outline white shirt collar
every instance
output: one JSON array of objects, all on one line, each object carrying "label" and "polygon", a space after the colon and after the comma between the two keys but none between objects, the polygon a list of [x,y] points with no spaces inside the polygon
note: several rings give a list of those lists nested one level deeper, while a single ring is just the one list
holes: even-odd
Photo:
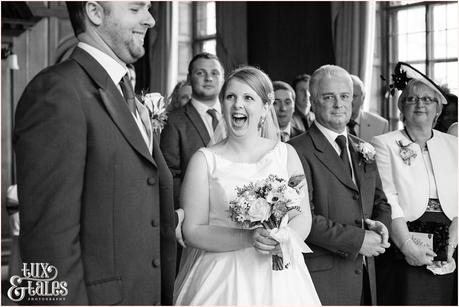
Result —
[{"label": "white shirt collar", "polygon": [[88,44],[83,42],[79,42],[77,46],[78,47],[84,50],[90,54],[106,71],[115,84],[118,85],[122,78],[128,71],[126,67],[122,65],[110,56],[96,48]]},{"label": "white shirt collar", "polygon": [[194,98],[192,98],[191,101],[192,104],[196,109],[201,116],[207,114],[207,110],[212,108],[216,110],[218,114],[221,114],[221,105],[218,100],[215,102],[213,106],[210,106],[210,107],[205,104],[201,102],[200,102]]},{"label": "white shirt collar", "polygon": [[291,133],[291,123],[289,122],[287,126],[283,129],[281,129],[281,133],[284,132],[286,132],[290,137]]},{"label": "white shirt collar", "polygon": [[344,129],[343,132],[339,133],[337,133],[327,128],[322,125],[316,120],[315,122],[320,131],[321,131],[333,147],[336,147],[337,145],[335,139],[340,135],[344,135],[346,138],[346,142],[348,142],[348,136],[347,129]]}]

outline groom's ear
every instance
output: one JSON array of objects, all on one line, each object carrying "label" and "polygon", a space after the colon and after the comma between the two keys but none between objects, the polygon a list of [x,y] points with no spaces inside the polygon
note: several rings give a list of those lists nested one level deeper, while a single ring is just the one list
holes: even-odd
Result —
[{"label": "groom's ear", "polygon": [[104,15],[104,9],[101,4],[95,1],[87,1],[85,7],[85,12],[89,22],[94,25],[98,26],[102,24],[103,23]]}]

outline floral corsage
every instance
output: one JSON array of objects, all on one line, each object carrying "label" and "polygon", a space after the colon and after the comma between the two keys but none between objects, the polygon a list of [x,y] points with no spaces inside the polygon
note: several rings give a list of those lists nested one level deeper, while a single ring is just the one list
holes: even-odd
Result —
[{"label": "floral corsage", "polygon": [[403,144],[402,140],[399,140],[395,142],[397,143],[397,144],[400,148],[399,154],[405,164],[410,165],[411,165],[411,161],[417,157],[417,153],[411,148],[411,144],[413,144],[414,143],[410,143],[403,145]]},{"label": "floral corsage", "polygon": [[140,94],[139,100],[146,106],[149,111],[149,116],[151,121],[153,132],[160,134],[162,129],[163,129],[168,117],[167,118],[166,105],[164,101],[164,97],[158,93],[148,93],[146,94]]},{"label": "floral corsage", "polygon": [[366,142],[361,142],[356,145],[356,150],[359,154],[360,156],[360,160],[367,164],[372,164],[375,160],[376,152],[374,147],[370,144]]}]

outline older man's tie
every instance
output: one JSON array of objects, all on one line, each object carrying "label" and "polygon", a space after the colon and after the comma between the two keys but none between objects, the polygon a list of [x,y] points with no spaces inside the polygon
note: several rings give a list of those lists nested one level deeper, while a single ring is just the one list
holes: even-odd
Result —
[{"label": "older man's tie", "polygon": [[338,145],[340,148],[341,152],[340,157],[344,164],[346,171],[352,179],[352,173],[349,156],[348,154],[347,147],[346,137],[343,135],[339,135],[335,140]]}]

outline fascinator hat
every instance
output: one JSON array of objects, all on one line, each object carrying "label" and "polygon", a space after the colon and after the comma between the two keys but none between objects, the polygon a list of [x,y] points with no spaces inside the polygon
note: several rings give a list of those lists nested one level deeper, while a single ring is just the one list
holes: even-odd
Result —
[{"label": "fascinator hat", "polygon": [[[395,95],[395,90],[399,90],[404,91],[409,83],[416,81],[423,84],[435,92],[439,99],[439,103],[443,104],[443,105],[448,103],[444,90],[432,80],[428,77],[415,68],[408,64],[403,62],[398,62],[395,67],[392,76],[392,82],[389,86],[389,91],[391,95]],[[407,96],[402,93],[398,101],[398,107],[401,111],[402,100]]]}]

